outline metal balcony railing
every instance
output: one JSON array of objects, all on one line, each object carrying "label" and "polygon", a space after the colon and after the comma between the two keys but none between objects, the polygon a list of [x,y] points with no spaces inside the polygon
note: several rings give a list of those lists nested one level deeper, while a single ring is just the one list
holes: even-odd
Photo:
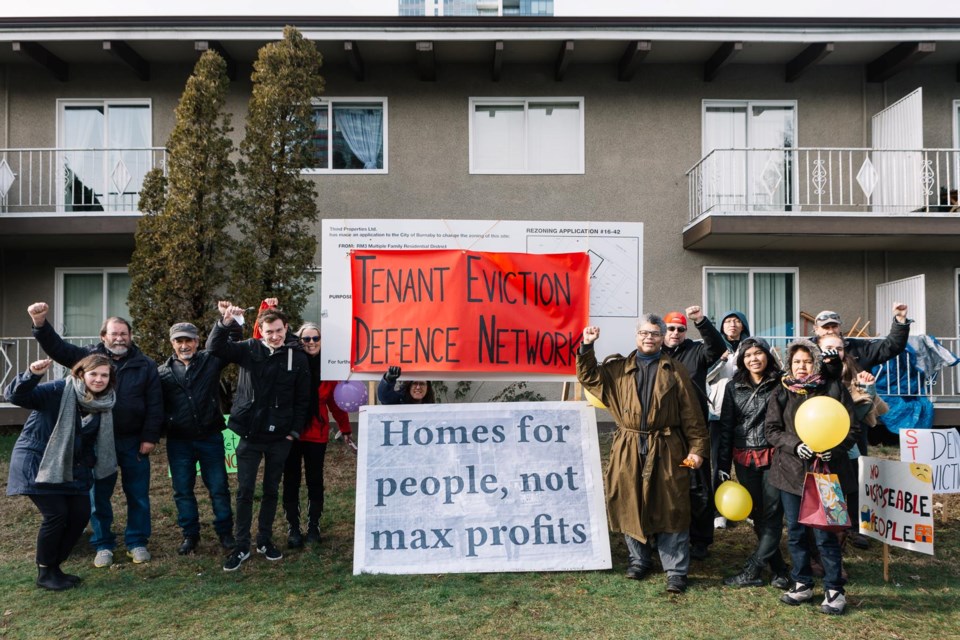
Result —
[{"label": "metal balcony railing", "polygon": [[[16,375],[25,371],[31,363],[47,357],[40,347],[38,342],[32,337],[20,337],[0,338],[0,401],[6,402],[7,400],[4,394],[6,388]],[[66,337],[65,341],[81,346],[92,344],[101,341],[99,336],[83,337]],[[57,365],[48,369],[43,381],[48,381],[62,377],[66,374],[66,368]]]},{"label": "metal balcony railing", "polygon": [[152,168],[166,168],[166,149],[161,147],[144,148],[82,149],[42,148],[0,149],[0,215],[46,214],[51,213],[101,214],[138,213],[139,194],[145,174]]},{"label": "metal balcony railing", "polygon": [[[916,367],[908,369],[904,358],[895,358],[881,365],[886,369],[885,375],[877,389],[879,394],[891,396],[915,396],[919,395],[927,397],[933,402],[952,403],[960,402],[960,365],[942,367],[937,371],[924,371]],[[770,345],[782,369],[786,367],[786,346],[796,338],[790,337],[763,337]],[[953,354],[960,354],[960,339],[953,337],[937,339],[941,345]]]},{"label": "metal balcony railing", "polygon": [[691,222],[705,214],[721,215],[725,213],[878,213],[892,215],[915,213],[960,213],[957,197],[958,181],[960,177],[960,149],[881,150],[866,148],[799,148],[715,149],[702,158],[687,172]]}]

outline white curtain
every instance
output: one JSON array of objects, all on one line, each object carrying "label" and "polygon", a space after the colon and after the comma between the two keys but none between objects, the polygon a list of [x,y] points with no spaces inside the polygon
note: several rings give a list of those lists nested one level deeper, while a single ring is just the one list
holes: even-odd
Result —
[{"label": "white curtain", "polygon": [[[63,201],[69,205],[93,205],[93,197],[89,194],[103,194],[102,168],[93,149],[100,149],[104,147],[104,108],[100,106],[66,106],[63,112],[63,124],[61,136],[61,148],[68,149],[63,155],[65,197]],[[90,189],[86,198],[83,197],[83,187]]]},{"label": "white curtain", "polygon": [[103,319],[103,276],[99,274],[63,274],[63,325],[60,332],[64,337],[87,336],[96,336]]},{"label": "white curtain", "polygon": [[575,172],[580,169],[581,148],[580,119],[579,103],[530,103],[528,107],[527,142],[527,171],[535,173],[564,173]]},{"label": "white curtain", "polygon": [[131,284],[130,276],[126,273],[107,273],[107,300],[106,317],[117,316],[130,320],[128,301]]},{"label": "white curtain", "polygon": [[[109,190],[134,195],[140,191],[145,173],[151,168],[150,150],[145,149],[151,145],[150,110],[147,105],[123,105],[108,107],[107,118],[108,135],[107,146],[110,150],[106,170],[109,180]],[[115,179],[114,174],[121,159],[129,177],[129,181],[124,181],[120,175]],[[126,205],[135,204],[131,201],[123,201]]]},{"label": "white curtain", "polygon": [[365,169],[374,169],[383,168],[379,159],[383,148],[383,113],[381,107],[337,107],[333,108],[335,124],[343,135],[344,139],[354,155],[363,163]]},{"label": "white curtain", "polygon": [[[746,203],[746,157],[744,152],[724,151],[716,151],[705,163],[702,169],[704,211],[716,207],[738,210],[744,208]],[[742,149],[747,146],[746,113],[746,105],[709,105],[705,107],[702,151],[705,158],[714,150]]]},{"label": "white curtain", "polygon": [[724,313],[731,310],[741,310],[745,315],[749,315],[749,274],[745,272],[709,272],[707,276],[707,315],[715,324],[719,323]]},{"label": "white curtain", "polygon": [[472,149],[472,171],[479,173],[510,173],[519,172],[524,169],[524,106],[519,105],[476,105],[473,112]]},{"label": "white curtain", "polygon": [[795,336],[793,301],[794,303],[794,286],[792,273],[754,273],[754,323],[750,330],[753,335],[766,336]]},{"label": "white curtain", "polygon": [[766,151],[753,151],[749,161],[751,200],[755,210],[783,210],[790,201],[792,174],[792,165],[790,153],[779,151],[768,151],[772,149],[788,148],[795,146],[794,125],[794,110],[792,106],[780,105],[752,105],[750,120],[748,126],[748,144],[751,149],[769,149]]}]

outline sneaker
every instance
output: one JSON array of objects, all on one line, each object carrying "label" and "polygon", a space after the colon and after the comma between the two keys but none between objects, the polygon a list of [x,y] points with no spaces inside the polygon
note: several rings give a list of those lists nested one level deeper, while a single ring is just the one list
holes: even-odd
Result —
[{"label": "sneaker", "polygon": [[226,533],[219,536],[220,543],[223,548],[227,550],[233,550],[236,546],[236,540],[234,536],[230,533]]},{"label": "sneaker", "polygon": [[196,536],[186,536],[177,550],[178,555],[186,555],[192,553],[197,547],[199,540]]},{"label": "sneaker", "polygon": [[788,572],[784,571],[783,573],[776,573],[771,580],[770,585],[771,586],[781,590],[788,590],[790,585],[789,577]]},{"label": "sneaker", "polygon": [[257,552],[263,555],[268,561],[277,561],[282,559],[283,555],[281,551],[269,541],[265,543],[257,546]]},{"label": "sneaker", "polygon": [[93,563],[96,568],[103,568],[110,567],[113,563],[114,554],[112,550],[107,549],[103,549],[96,552],[94,563]]},{"label": "sneaker", "polygon": [[647,566],[634,564],[630,564],[627,569],[625,575],[628,579],[637,580],[642,580],[650,574],[652,570],[652,566]]},{"label": "sneaker", "polygon": [[678,594],[684,593],[686,591],[688,582],[687,580],[687,576],[681,575],[672,575],[667,577],[666,591],[669,593]]},{"label": "sneaker", "polygon": [[812,585],[805,585],[799,582],[795,582],[793,586],[785,593],[781,596],[780,601],[789,605],[796,606],[811,600],[813,596],[813,589]]},{"label": "sneaker", "polygon": [[845,594],[837,590],[827,589],[825,592],[825,597],[820,606],[820,611],[825,614],[832,615],[839,615],[843,614],[845,607]]},{"label": "sneaker", "polygon": [[309,527],[305,539],[306,544],[319,545],[321,541],[321,537],[320,532],[318,527]]},{"label": "sneaker", "polygon": [[303,537],[301,531],[298,529],[290,529],[288,536],[287,545],[288,549],[298,549],[303,547],[304,543]]},{"label": "sneaker", "polygon": [[690,557],[694,560],[701,561],[707,559],[709,555],[708,544],[701,542],[695,542],[691,544],[690,551]]},{"label": "sneaker", "polygon": [[723,580],[723,584],[726,586],[741,588],[739,587],[748,587],[761,586],[765,583],[761,577],[761,571],[756,568],[751,566],[747,566],[738,574],[727,578]]},{"label": "sneaker", "polygon": [[239,569],[244,561],[246,561],[250,556],[249,550],[237,548],[230,553],[223,564],[223,571],[235,571]]},{"label": "sneaker", "polygon": [[727,529],[727,519],[722,516],[717,516],[714,520],[714,529]]},{"label": "sneaker", "polygon": [[145,546],[138,546],[127,551],[127,556],[132,559],[133,564],[141,564],[149,562],[151,559],[151,555]]}]

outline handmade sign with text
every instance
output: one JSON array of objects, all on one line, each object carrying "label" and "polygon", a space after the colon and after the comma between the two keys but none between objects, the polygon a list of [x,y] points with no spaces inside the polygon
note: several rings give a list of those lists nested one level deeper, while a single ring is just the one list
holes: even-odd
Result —
[{"label": "handmade sign with text", "polygon": [[900,433],[901,461],[930,464],[932,473],[933,494],[960,493],[960,433],[955,429],[903,429]]},{"label": "handmade sign with text", "polygon": [[933,497],[930,465],[861,456],[859,460],[859,484],[860,500],[859,531],[864,535],[875,538],[889,545],[933,555],[934,545]]}]

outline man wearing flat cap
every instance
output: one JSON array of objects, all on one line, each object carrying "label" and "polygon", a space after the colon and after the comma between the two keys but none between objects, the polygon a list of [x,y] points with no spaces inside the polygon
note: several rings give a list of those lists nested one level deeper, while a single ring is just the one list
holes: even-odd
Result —
[{"label": "man wearing flat cap", "polygon": [[228,363],[206,350],[199,350],[199,334],[195,325],[182,321],[170,327],[170,340],[174,354],[158,368],[165,407],[167,438],[167,451],[179,525],[184,538],[177,551],[181,556],[194,552],[200,540],[200,521],[197,501],[194,492],[198,462],[202,480],[209,492],[214,515],[213,527],[223,547],[230,550],[235,544],[233,533],[233,514],[225,465],[225,451],[222,432],[225,428],[225,421],[219,405],[219,384],[221,372]]}]

